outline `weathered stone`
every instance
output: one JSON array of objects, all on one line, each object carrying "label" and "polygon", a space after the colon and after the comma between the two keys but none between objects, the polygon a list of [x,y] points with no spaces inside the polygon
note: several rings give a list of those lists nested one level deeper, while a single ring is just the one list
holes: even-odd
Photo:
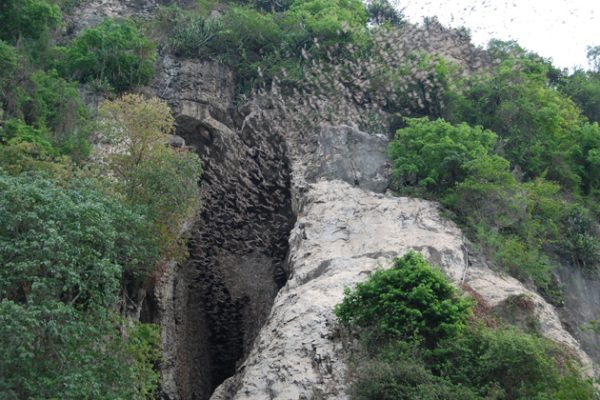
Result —
[{"label": "weathered stone", "polygon": [[292,137],[294,145],[290,146],[292,154],[297,153],[295,157],[303,160],[299,163],[303,166],[305,179],[309,182],[314,182],[320,179],[338,179],[359,187],[376,192],[384,192],[389,186],[391,167],[386,151],[389,140],[385,135],[364,133],[352,127],[342,125],[340,126],[324,126],[316,131],[310,142],[304,144]]},{"label": "weathered stone", "polygon": [[589,323],[600,318],[600,278],[597,272],[584,270],[577,266],[569,265],[567,266],[562,266],[558,271],[560,282],[563,287],[565,298],[564,306],[559,309],[561,318],[566,327],[581,343],[582,349],[588,353],[596,363],[600,363],[600,335],[589,327]]},{"label": "weathered stone", "polygon": [[[233,74],[226,68],[216,63],[174,59],[165,57],[154,91],[172,106],[177,124],[176,132],[188,147],[194,148],[203,161],[204,171],[201,193],[202,210],[194,227],[189,245],[190,259],[182,267],[175,269],[177,285],[171,290],[158,293],[162,307],[158,318],[161,322],[165,360],[161,365],[163,399],[206,399],[217,385],[235,372],[236,363],[248,354],[255,337],[269,313],[272,302],[279,288],[285,281],[284,259],[287,253],[287,238],[293,223],[290,195],[290,177],[285,144],[278,133],[253,125],[251,118],[240,129],[234,125],[229,115],[233,94]],[[177,316],[164,315],[162,310]]]},{"label": "weathered stone", "polygon": [[184,148],[185,146],[185,138],[184,140],[181,136],[175,135],[171,135],[168,137],[167,144],[170,146],[176,148]]},{"label": "weathered stone", "polygon": [[401,255],[412,249],[421,252],[456,284],[466,283],[494,307],[511,296],[524,295],[535,304],[534,314],[540,321],[540,330],[542,334],[572,349],[589,366],[589,358],[579,350],[577,341],[563,328],[554,308],[513,278],[494,273],[484,263],[470,261],[462,233],[455,224],[441,217],[437,203],[414,199],[374,194],[338,181],[322,181],[311,186],[299,210],[298,219],[290,237],[290,253],[288,261],[290,279],[277,296],[270,315],[250,354],[234,378],[227,380],[214,394],[211,400],[240,399],[348,399],[344,346],[339,336],[332,308],[343,299],[343,290],[367,278],[374,269],[390,267],[394,255]]},{"label": "weathered stone", "polygon": [[155,94],[169,103],[177,118],[178,130],[194,134],[208,117],[230,127],[234,126],[229,115],[234,95],[234,78],[231,70],[216,62],[176,58],[166,54],[161,56],[154,86]]},{"label": "weathered stone", "polygon": [[107,18],[118,19],[131,17],[144,18],[148,18],[152,16],[153,12],[160,1],[156,0],[136,0],[132,1],[110,0],[86,0],[83,4],[77,7],[72,14],[66,16],[68,33],[75,34],[86,28],[94,26],[100,23]]}]

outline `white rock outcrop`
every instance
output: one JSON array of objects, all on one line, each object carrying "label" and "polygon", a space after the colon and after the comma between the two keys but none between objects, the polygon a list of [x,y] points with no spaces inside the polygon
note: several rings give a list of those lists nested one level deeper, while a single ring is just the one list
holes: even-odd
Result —
[{"label": "white rock outcrop", "polygon": [[469,266],[469,257],[461,231],[455,224],[442,217],[437,203],[422,200],[371,193],[339,181],[322,181],[309,186],[298,213],[298,218],[290,239],[290,278],[275,300],[269,319],[262,329],[249,356],[235,375],[218,388],[211,399],[273,399],[286,400],[309,399],[348,399],[344,348],[338,334],[333,308],[342,301],[344,288],[350,287],[363,280],[375,269],[389,267],[394,257],[412,250],[420,251],[433,263],[439,266],[456,284],[467,283],[493,307],[512,295],[525,294],[535,302],[543,334],[572,348],[588,364],[589,358],[579,350],[578,344],[569,333],[564,330],[553,307],[513,278],[500,275],[481,264]]}]

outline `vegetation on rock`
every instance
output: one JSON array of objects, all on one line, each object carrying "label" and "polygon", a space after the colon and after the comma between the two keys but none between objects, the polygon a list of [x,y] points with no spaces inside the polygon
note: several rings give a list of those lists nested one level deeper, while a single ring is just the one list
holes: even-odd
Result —
[{"label": "vegetation on rock", "polygon": [[[273,109],[278,107],[287,124],[309,135],[320,122],[353,124],[370,131],[396,132],[390,150],[398,192],[441,200],[496,265],[535,287],[555,304],[561,305],[561,291],[552,271],[560,263],[595,270],[600,260],[598,234],[600,179],[600,48],[590,47],[589,56],[593,69],[570,74],[511,42],[492,41],[486,52],[469,47],[470,57],[463,65],[449,61],[446,53],[427,40],[430,33],[443,28],[434,19],[426,19],[422,30],[404,22],[402,15],[385,0],[255,0],[233,1],[199,0],[186,7],[159,7],[154,21],[106,20],[70,38],[63,33],[68,20],[62,14],[76,7],[82,0],[2,0],[0,7],[0,309],[0,398],[152,398],[157,387],[158,332],[156,326],[130,321],[127,309],[138,309],[150,276],[163,261],[186,254],[181,238],[182,225],[197,212],[202,166],[195,153],[165,146],[174,121],[165,102],[126,93],[153,80],[158,52],[221,62],[235,70],[240,103],[252,95]],[[566,362],[563,352],[550,342],[507,328],[489,329],[468,322],[468,302],[419,256],[412,254],[396,261],[394,269],[376,272],[370,281],[357,287],[336,310],[341,321],[357,328],[381,349],[366,349],[369,359],[357,369],[357,398],[506,399],[590,399],[593,388]],[[95,118],[80,96],[82,86],[107,98]],[[98,141],[113,152],[100,165],[89,157]],[[469,42],[466,31],[447,29],[447,35]]]},{"label": "vegetation on rock", "polygon": [[[198,206],[198,184],[202,170],[198,157],[183,149],[177,151],[166,146],[174,121],[165,103],[130,95],[104,104],[101,114],[112,123],[95,123],[79,94],[79,82],[93,82],[106,93],[120,92],[148,82],[152,78],[156,54],[153,46],[132,21],[106,21],[57,48],[52,38],[64,22],[60,11],[77,5],[72,1],[4,1],[0,7],[0,201],[0,360],[0,397],[8,399],[42,398],[85,399],[154,399],[158,385],[159,327],[129,318],[130,310],[139,308],[150,277],[167,257],[181,256],[185,251],[179,240],[183,223],[192,216]],[[90,133],[97,137],[109,138],[123,147],[103,167],[89,158],[93,146]]]},{"label": "vegetation on rock", "polygon": [[383,335],[404,340],[424,340],[427,345],[433,346],[440,340],[459,333],[468,315],[470,303],[467,299],[458,296],[456,291],[439,270],[434,270],[418,253],[409,253],[402,258],[397,258],[390,270],[379,270],[373,273],[367,282],[359,283],[355,289],[346,291],[344,300],[335,310],[341,322],[363,328],[371,327]]},{"label": "vegetation on rock", "polygon": [[470,315],[470,301],[459,296],[444,276],[416,253],[409,253],[401,258],[396,259],[392,268],[374,272],[366,282],[358,284],[356,288],[348,290],[342,303],[336,307],[336,313],[341,323],[356,331],[362,343],[352,362],[353,399],[437,399],[454,400],[505,399],[510,400],[541,399],[595,399],[593,383],[583,377],[576,364],[559,345],[542,338],[525,333],[515,328],[503,327],[490,328]]}]

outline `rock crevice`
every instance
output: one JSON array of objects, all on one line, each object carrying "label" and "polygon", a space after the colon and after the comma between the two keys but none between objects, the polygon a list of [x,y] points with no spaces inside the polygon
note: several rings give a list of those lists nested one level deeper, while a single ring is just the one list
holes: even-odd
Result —
[{"label": "rock crevice", "polygon": [[231,71],[215,63],[186,60],[175,60],[165,57],[157,81],[156,93],[171,104],[175,114],[178,135],[201,156],[204,166],[201,194],[202,209],[192,230],[189,245],[189,260],[183,265],[172,266],[170,272],[173,276],[164,282],[169,289],[160,293],[162,308],[158,318],[161,322],[166,361],[162,364],[163,388],[164,399],[207,399],[215,387],[235,372],[237,366],[249,352],[258,331],[267,317],[276,294],[287,278],[285,260],[288,250],[288,236],[295,219],[291,209],[290,173],[284,140],[276,134],[248,123],[237,128],[230,113],[233,100],[234,77]]}]

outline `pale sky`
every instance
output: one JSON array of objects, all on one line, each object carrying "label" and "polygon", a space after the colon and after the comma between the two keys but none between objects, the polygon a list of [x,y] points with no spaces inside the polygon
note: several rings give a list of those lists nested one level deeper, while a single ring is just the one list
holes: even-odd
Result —
[{"label": "pale sky", "polygon": [[443,24],[455,27],[464,26],[470,29],[473,41],[479,45],[485,45],[492,38],[507,40],[517,40],[522,46],[554,61],[555,65],[562,68],[570,68],[578,66],[587,68],[586,47],[600,45],[600,0],[446,0],[398,0],[390,2],[402,8],[407,19],[413,22],[421,22],[423,16],[437,16]]}]

